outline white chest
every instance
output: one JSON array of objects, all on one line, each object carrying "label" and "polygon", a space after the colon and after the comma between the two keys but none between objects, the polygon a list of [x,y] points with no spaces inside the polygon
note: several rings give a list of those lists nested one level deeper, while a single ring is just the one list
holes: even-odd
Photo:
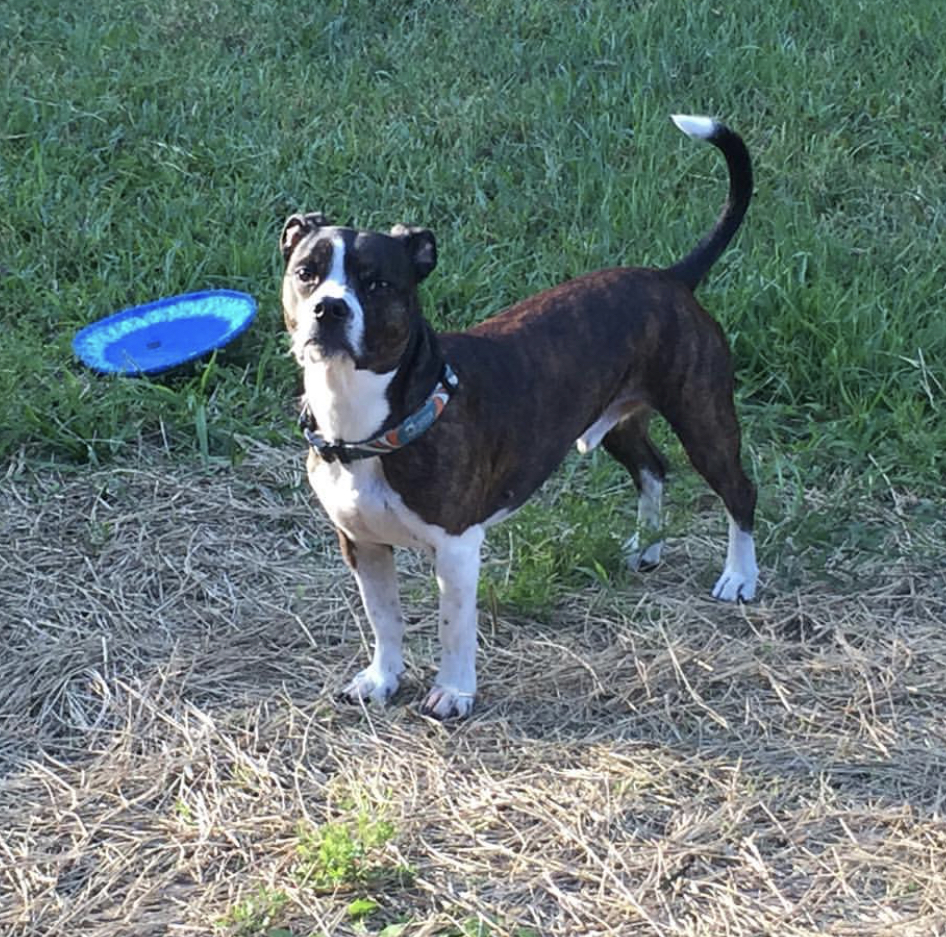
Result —
[{"label": "white chest", "polygon": [[351,359],[341,356],[325,361],[313,353],[305,361],[304,376],[306,399],[321,433],[329,441],[359,442],[369,438],[381,428],[389,413],[386,391],[394,375],[394,371],[381,374],[362,369],[357,369]]},{"label": "white chest", "polygon": [[392,489],[385,478],[378,459],[367,459],[344,466],[336,462],[329,463],[313,459],[309,464],[309,481],[332,522],[355,542],[361,541],[430,550],[435,550],[446,534],[442,528],[427,524],[415,513],[405,506],[399,494]]}]

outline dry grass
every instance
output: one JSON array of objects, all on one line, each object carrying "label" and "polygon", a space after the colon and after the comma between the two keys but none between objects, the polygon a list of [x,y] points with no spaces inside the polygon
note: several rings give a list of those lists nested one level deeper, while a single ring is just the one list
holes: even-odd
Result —
[{"label": "dry grass", "polygon": [[[478,932],[500,935],[926,935],[946,933],[946,681],[943,523],[910,526],[903,503],[860,505],[886,527],[888,555],[842,556],[789,591],[765,581],[759,604],[727,608],[703,596],[721,550],[716,512],[696,534],[673,544],[664,568],[617,590],[588,589],[543,622],[482,615],[481,704],[468,724],[442,727],[419,716],[416,706],[432,673],[434,606],[426,571],[406,558],[406,603],[412,614],[408,683],[391,709],[365,712],[334,706],[331,692],[365,657],[363,617],[329,531],[300,485],[301,453],[257,447],[239,468],[187,469],[147,452],[123,467],[71,473],[11,464],[0,491],[0,929],[4,935],[266,934],[263,920],[237,919],[254,895],[281,895],[277,924],[296,935],[372,933],[401,920],[404,936]],[[326,890],[299,878],[299,824],[346,820],[357,813],[390,821],[395,835],[377,854],[378,867],[411,871]],[[359,924],[346,911],[353,896],[366,891],[379,903],[378,911]],[[792,545],[768,545],[770,566]]]}]

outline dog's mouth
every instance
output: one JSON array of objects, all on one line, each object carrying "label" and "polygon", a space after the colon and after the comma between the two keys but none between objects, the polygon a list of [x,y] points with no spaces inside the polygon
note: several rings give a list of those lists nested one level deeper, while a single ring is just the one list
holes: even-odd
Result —
[{"label": "dog's mouth", "polygon": [[322,336],[311,336],[300,343],[295,343],[296,357],[300,365],[304,366],[308,363],[316,364],[343,357],[352,357],[351,351],[344,342],[326,341]]}]

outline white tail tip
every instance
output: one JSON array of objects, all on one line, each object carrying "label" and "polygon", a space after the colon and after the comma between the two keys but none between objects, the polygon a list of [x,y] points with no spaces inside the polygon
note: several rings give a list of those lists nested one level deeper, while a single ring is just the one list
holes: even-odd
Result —
[{"label": "white tail tip", "polygon": [[712,137],[718,126],[717,122],[711,117],[690,115],[672,115],[672,119],[678,128],[689,136],[707,140]]}]

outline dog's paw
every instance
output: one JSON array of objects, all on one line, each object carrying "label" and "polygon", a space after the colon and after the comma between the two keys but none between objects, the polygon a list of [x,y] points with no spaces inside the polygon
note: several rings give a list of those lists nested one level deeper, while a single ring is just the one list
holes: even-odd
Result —
[{"label": "dog's paw", "polygon": [[751,531],[741,529],[731,517],[729,527],[729,540],[726,560],[723,571],[712,591],[713,598],[731,602],[747,602],[754,599],[758,576],[758,568],[756,560],[754,540]]},{"label": "dog's paw", "polygon": [[663,540],[658,540],[641,549],[640,544],[640,538],[636,533],[625,543],[623,550],[625,561],[629,569],[635,572],[647,572],[657,567],[660,563]]},{"label": "dog's paw", "polygon": [[421,707],[422,714],[441,720],[466,718],[472,711],[474,703],[474,694],[462,692],[456,688],[444,686],[438,684],[431,689]]},{"label": "dog's paw", "polygon": [[731,602],[748,602],[754,599],[757,581],[757,576],[749,575],[736,571],[726,569],[718,580],[712,591],[712,596],[719,600]]},{"label": "dog's paw", "polygon": [[371,665],[357,674],[338,694],[340,700],[353,704],[365,701],[370,701],[383,706],[394,694],[397,690],[399,685],[398,674],[391,672],[382,672]]}]

